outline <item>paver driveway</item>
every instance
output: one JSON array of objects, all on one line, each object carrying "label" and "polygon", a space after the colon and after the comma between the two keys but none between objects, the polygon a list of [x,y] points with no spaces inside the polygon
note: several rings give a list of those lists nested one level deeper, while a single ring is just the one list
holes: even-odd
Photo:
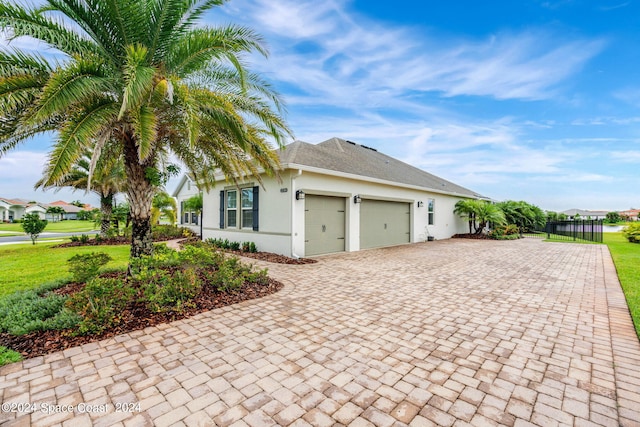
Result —
[{"label": "paver driveway", "polygon": [[576,425],[637,425],[640,418],[640,349],[607,248],[599,245],[550,244],[527,239],[514,242],[496,242],[451,240],[322,257],[318,264],[295,266],[269,265],[271,274],[286,283],[285,290],[264,299],[209,312],[188,319],[0,368],[0,397],[6,410],[6,403],[38,403],[31,414],[3,412],[0,419],[8,425],[217,425],[224,426],[315,425],[385,426],[406,425]]}]

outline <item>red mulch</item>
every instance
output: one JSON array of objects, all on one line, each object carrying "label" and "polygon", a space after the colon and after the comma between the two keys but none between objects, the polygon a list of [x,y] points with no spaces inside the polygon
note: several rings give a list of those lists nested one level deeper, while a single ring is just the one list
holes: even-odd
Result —
[{"label": "red mulch", "polygon": [[485,234],[477,234],[473,233],[473,234],[466,233],[464,234],[457,234],[452,237],[454,238],[458,238],[475,239],[482,240],[487,239],[492,240],[490,239],[492,238]]},{"label": "red mulch", "polygon": [[[20,336],[14,336],[7,333],[0,333],[0,346],[4,346],[20,353],[25,359],[43,355],[122,334],[136,330],[189,317],[202,312],[252,299],[259,298],[272,294],[282,289],[283,285],[271,278],[266,286],[253,283],[245,283],[243,287],[238,290],[229,293],[217,291],[214,286],[203,286],[203,290],[194,300],[194,307],[185,308],[182,312],[171,312],[155,313],[148,310],[144,303],[138,302],[132,303],[123,311],[120,324],[98,335],[72,336],[73,330],[39,331]],[[72,283],[54,291],[59,294],[68,295],[81,290],[84,285]],[[109,273],[113,275],[123,274],[125,273]]]}]

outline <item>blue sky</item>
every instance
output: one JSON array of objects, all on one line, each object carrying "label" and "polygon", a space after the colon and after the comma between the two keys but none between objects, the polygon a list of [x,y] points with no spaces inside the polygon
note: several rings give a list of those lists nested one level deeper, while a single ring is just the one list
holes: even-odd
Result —
[{"label": "blue sky", "polygon": [[[361,143],[497,200],[525,200],[548,210],[583,209],[621,210],[640,206],[638,165],[640,160],[640,50],[639,1],[602,0],[514,1],[424,1],[398,0],[392,3],[362,0],[233,0],[206,16],[207,24],[236,23],[249,26],[265,37],[271,52],[270,59],[248,58],[253,69],[262,73],[284,97],[288,109],[287,118],[296,138],[314,144],[335,136]],[[0,159],[0,196],[34,198],[41,201],[87,199],[83,193],[32,193],[31,186],[38,179],[49,143],[43,137]]]}]

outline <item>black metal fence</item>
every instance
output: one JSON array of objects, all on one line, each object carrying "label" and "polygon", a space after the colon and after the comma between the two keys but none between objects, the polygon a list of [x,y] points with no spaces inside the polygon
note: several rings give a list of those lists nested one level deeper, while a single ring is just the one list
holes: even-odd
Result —
[{"label": "black metal fence", "polygon": [[603,220],[568,220],[566,221],[559,221],[547,222],[544,229],[540,229],[530,233],[524,233],[528,237],[533,237],[546,239],[576,241],[583,241],[603,243]]}]

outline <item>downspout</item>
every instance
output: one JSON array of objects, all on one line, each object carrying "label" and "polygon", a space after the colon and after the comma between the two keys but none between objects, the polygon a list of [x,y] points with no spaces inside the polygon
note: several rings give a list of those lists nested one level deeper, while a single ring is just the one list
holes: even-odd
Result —
[{"label": "downspout", "polygon": [[291,207],[292,205],[291,212],[291,250],[292,256],[296,259],[302,258],[296,254],[294,250],[295,246],[296,212],[296,200],[295,196],[296,192],[295,184],[294,180],[302,175],[302,170],[298,168],[297,174],[291,176],[291,197],[292,202]]}]

